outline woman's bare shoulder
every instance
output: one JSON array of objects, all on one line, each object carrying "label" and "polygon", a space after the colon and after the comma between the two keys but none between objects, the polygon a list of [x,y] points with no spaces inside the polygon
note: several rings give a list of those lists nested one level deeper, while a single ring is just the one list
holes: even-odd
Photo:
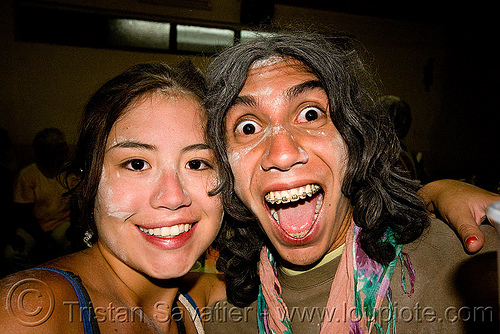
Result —
[{"label": "woman's bare shoulder", "polygon": [[183,283],[184,289],[195,301],[198,307],[203,307],[208,306],[217,301],[225,298],[226,294],[224,277],[222,274],[189,272],[184,278]]},{"label": "woman's bare shoulder", "polygon": [[31,269],[12,274],[0,280],[0,317],[2,321],[0,328],[0,333],[33,333],[50,332],[81,333],[84,328],[80,319],[80,313],[77,296],[70,282],[60,274],[49,271],[37,269]]}]

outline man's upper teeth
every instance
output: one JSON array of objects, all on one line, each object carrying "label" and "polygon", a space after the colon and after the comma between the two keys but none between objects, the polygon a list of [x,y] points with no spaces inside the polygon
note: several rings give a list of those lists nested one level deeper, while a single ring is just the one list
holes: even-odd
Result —
[{"label": "man's upper teeth", "polygon": [[307,196],[311,197],[312,196],[321,189],[319,185],[313,184],[308,184],[308,185],[300,187],[282,191],[271,191],[265,195],[265,200],[272,204],[277,204],[293,202],[306,198]]},{"label": "man's upper teeth", "polygon": [[140,230],[146,234],[161,237],[169,238],[174,237],[182,233],[189,231],[191,228],[191,224],[178,224],[180,225],[176,225],[169,227],[168,226],[164,227],[151,229],[147,229],[142,227],[139,227]]}]

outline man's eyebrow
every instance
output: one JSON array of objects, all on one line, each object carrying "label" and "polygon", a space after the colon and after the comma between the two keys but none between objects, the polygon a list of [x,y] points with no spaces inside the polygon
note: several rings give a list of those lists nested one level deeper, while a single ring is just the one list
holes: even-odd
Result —
[{"label": "man's eyebrow", "polygon": [[302,93],[307,90],[312,90],[318,88],[325,90],[324,89],[323,84],[318,80],[310,80],[291,87],[286,90],[285,95],[288,99],[290,99],[296,97]]},{"label": "man's eyebrow", "polygon": [[116,143],[107,149],[107,151],[109,151],[116,148],[135,148],[149,150],[157,150],[157,147],[153,145],[143,143],[135,141],[136,140],[127,140]]},{"label": "man's eyebrow", "polygon": [[250,96],[245,95],[243,96],[237,96],[231,105],[231,107],[240,105],[244,105],[250,107],[254,107],[258,104],[256,99],[254,98],[256,97]]}]

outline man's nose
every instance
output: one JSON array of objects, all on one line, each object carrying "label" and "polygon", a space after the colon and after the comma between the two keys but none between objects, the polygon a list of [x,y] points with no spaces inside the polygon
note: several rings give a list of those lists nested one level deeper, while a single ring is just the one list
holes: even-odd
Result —
[{"label": "man's nose", "polygon": [[266,148],[261,161],[262,170],[267,170],[276,169],[282,171],[286,171],[295,166],[293,165],[306,163],[308,160],[308,154],[301,146],[297,138],[295,138],[291,132],[285,129],[282,128],[273,130],[265,142]]}]

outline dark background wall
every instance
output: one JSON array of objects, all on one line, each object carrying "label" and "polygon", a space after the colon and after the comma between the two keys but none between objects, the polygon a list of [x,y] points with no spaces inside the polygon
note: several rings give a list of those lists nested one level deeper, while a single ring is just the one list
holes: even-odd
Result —
[{"label": "dark background wall", "polygon": [[[276,1],[271,9],[273,21],[283,26],[291,25],[301,27],[348,32],[362,42],[372,55],[371,65],[383,82],[382,93],[396,95],[407,101],[413,112],[413,125],[405,141],[411,152],[422,152],[426,172],[430,179],[448,177],[474,180],[480,185],[493,190],[499,181],[498,164],[500,153],[498,135],[500,121],[496,99],[497,81],[496,54],[493,48],[497,37],[493,35],[493,24],[489,14],[494,10],[478,6],[464,8],[437,6],[438,2],[408,3],[405,9],[396,3],[378,4],[374,1],[337,3],[336,7],[329,1]],[[135,63],[159,60],[174,64],[188,57],[203,69],[211,59],[207,57],[128,51],[27,42],[16,39],[13,9],[13,0],[3,0],[0,4],[0,126],[8,130],[15,145],[19,164],[23,165],[33,160],[30,144],[37,131],[48,126],[60,127],[67,135],[70,143],[76,141],[76,131],[81,111],[90,94],[103,82]],[[150,19],[172,19],[243,28],[241,8],[249,5],[247,0],[190,0],[181,2],[166,0],[125,0],[121,1],[57,0],[49,3],[57,6],[119,14],[136,15]],[[432,70],[424,72],[429,59],[435,60]],[[432,78],[432,84],[426,89],[423,78]]]}]

